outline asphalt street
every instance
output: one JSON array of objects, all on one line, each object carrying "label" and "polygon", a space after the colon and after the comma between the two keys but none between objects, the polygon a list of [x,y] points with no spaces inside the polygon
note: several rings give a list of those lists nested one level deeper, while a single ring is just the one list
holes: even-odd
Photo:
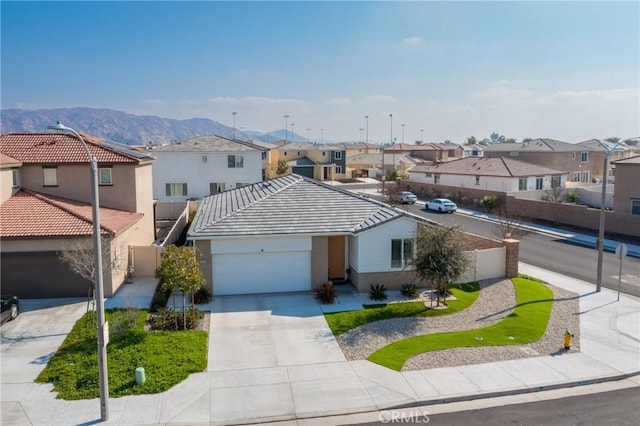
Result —
[{"label": "asphalt street", "polygon": [[[595,282],[597,271],[597,253],[595,249],[567,243],[559,238],[533,233],[529,233],[521,238],[520,253],[520,261],[589,282]],[[410,212],[440,223],[450,225],[458,225],[464,230],[471,233],[491,238],[497,238],[497,225],[491,222],[462,214],[443,214],[424,210],[422,206],[415,205],[411,206],[402,206]],[[623,259],[620,286],[623,293],[629,294],[640,297],[640,259],[627,256]],[[618,290],[619,261],[615,254],[605,252],[603,256],[603,273],[602,282],[604,287]]]}]

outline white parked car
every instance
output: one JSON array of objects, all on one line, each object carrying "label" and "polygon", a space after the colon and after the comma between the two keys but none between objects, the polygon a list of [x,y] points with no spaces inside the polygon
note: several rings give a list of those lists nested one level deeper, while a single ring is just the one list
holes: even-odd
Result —
[{"label": "white parked car", "polygon": [[426,204],[427,209],[436,211],[441,212],[449,212],[453,213],[458,209],[455,203],[448,199],[442,198],[437,198],[427,201]]},{"label": "white parked car", "polygon": [[392,198],[396,201],[400,202],[401,203],[405,203],[414,204],[417,200],[417,196],[411,192],[407,191],[402,191],[392,195]]}]

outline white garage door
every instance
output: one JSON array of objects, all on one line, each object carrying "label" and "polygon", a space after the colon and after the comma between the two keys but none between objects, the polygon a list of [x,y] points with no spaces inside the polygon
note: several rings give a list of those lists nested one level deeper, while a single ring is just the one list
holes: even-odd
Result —
[{"label": "white garage door", "polygon": [[213,275],[214,287],[213,291],[215,295],[286,292],[291,291],[308,291],[311,287],[311,260],[310,251],[300,251],[298,252],[271,252],[232,254],[217,254],[213,256]]}]

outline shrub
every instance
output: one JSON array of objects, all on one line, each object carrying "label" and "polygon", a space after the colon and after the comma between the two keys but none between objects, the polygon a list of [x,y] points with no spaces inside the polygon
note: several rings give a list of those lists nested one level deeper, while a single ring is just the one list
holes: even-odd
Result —
[{"label": "shrub", "polygon": [[112,340],[120,340],[128,336],[135,326],[137,318],[140,314],[140,310],[137,308],[127,308],[125,309],[121,309],[114,311],[109,322],[110,336]]},{"label": "shrub", "polygon": [[570,202],[577,202],[579,199],[580,198],[578,193],[575,191],[569,191],[571,192],[567,192],[565,196],[566,200]]},{"label": "shrub", "polygon": [[412,283],[407,283],[402,285],[401,292],[402,295],[409,298],[416,298],[418,295],[418,288],[416,284]]},{"label": "shrub", "polygon": [[498,203],[498,198],[494,195],[486,195],[480,200],[480,205],[483,207],[490,213],[497,207]]},{"label": "shrub", "polygon": [[181,330],[184,328],[192,330],[197,328],[199,323],[204,318],[204,313],[198,309],[194,309],[193,311],[186,312],[184,316],[186,320],[186,327],[184,327],[183,316],[183,312],[167,308],[160,308],[155,315],[151,316],[149,321],[151,329],[156,330],[163,330],[168,331],[176,329],[176,323],[178,329]]},{"label": "shrub", "polygon": [[211,292],[207,286],[206,285],[199,288],[194,294],[194,303],[197,304],[205,304],[210,302],[213,296]]},{"label": "shrub", "polygon": [[370,286],[369,295],[372,300],[380,301],[388,299],[387,298],[387,287],[382,284],[375,284],[377,285],[372,285]]},{"label": "shrub", "polygon": [[332,281],[328,281],[318,286],[314,290],[314,294],[317,300],[322,304],[334,304],[336,297],[336,290],[333,285]]}]

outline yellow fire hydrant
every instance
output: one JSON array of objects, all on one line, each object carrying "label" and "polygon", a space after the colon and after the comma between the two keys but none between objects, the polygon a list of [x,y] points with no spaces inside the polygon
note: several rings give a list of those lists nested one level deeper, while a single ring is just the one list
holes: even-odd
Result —
[{"label": "yellow fire hydrant", "polygon": [[564,336],[564,349],[566,350],[570,350],[572,343],[572,339],[574,336],[569,328],[568,327],[565,331]]}]

